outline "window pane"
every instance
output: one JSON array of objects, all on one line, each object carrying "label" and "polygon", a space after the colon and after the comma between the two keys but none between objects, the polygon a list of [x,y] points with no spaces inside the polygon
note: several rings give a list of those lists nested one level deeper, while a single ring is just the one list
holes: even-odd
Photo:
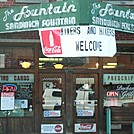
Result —
[{"label": "window pane", "polygon": [[[1,98],[0,104],[1,108],[0,109],[0,117],[6,117],[7,115],[11,117],[20,117],[29,116],[33,116],[33,111],[34,113],[33,106],[33,97],[34,79],[34,75],[32,74],[0,74],[0,100]],[[9,105],[13,105],[12,111],[11,109],[10,111],[11,106]],[[11,94],[13,94],[12,96],[8,96]],[[13,99],[14,97],[14,101]]]},{"label": "window pane", "polygon": [[12,47],[8,46],[10,47],[0,47],[0,57],[1,61],[0,64],[0,68],[22,68],[22,63],[24,62],[28,62],[30,63],[30,67],[33,67],[34,65],[34,49],[31,47]]},{"label": "window pane", "polygon": [[[62,113],[61,115],[62,111],[62,89],[61,85],[62,83],[61,78],[44,78],[43,84],[42,99],[43,99],[42,103],[43,113],[43,117],[52,117],[50,118],[57,117],[61,117]],[[52,113],[54,114],[49,114]]]},{"label": "window pane", "polygon": [[108,107],[110,106],[127,107],[134,107],[134,74],[104,74],[103,78],[104,92],[104,106]]},{"label": "window pane", "polygon": [[76,112],[77,118],[84,118],[86,117],[91,118],[95,118],[95,101],[96,103],[95,97],[94,82],[94,78],[77,78],[76,81],[76,94],[74,102],[74,105],[76,109]]},{"label": "window pane", "polygon": [[116,68],[121,69],[133,69],[134,67],[134,55],[133,54],[127,55],[129,54],[122,54],[120,55],[115,56],[117,57],[108,58],[104,58],[103,61],[103,68],[106,69],[118,69]]}]

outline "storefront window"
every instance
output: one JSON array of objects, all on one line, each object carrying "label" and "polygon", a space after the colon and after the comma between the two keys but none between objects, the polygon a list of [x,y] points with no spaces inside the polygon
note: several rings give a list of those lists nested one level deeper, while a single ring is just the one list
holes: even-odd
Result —
[{"label": "storefront window", "polygon": [[104,74],[103,78],[104,90],[104,106],[107,107],[111,106],[126,107],[134,107],[134,74]]},{"label": "storefront window", "polygon": [[117,46],[117,52],[115,56],[110,58],[103,58],[103,69],[133,69],[134,67],[134,47],[133,45],[131,46]]},{"label": "storefront window", "polygon": [[0,49],[0,68],[25,68],[22,65],[23,62],[24,64],[27,63],[30,65],[28,68],[30,67],[30,68],[34,66],[34,49],[31,47],[25,46],[27,47],[9,47],[11,46],[5,47],[1,46]]},{"label": "storefront window", "polygon": [[76,109],[76,114],[78,118],[86,118],[84,117],[88,118],[86,117],[91,118],[95,118],[95,105],[96,107],[95,102],[96,104],[95,95],[94,82],[94,78],[77,78],[76,81],[76,96],[74,102],[75,105],[74,105]]},{"label": "storefront window", "polygon": [[127,55],[123,54],[125,55],[117,55],[116,57],[106,58],[103,59],[103,68],[106,69],[110,69],[108,68],[112,69],[110,68],[115,69],[133,69],[134,67],[134,55]]},{"label": "storefront window", "polygon": [[0,105],[0,117],[7,117],[5,116],[14,117],[20,117],[29,116],[33,116],[33,95],[34,79],[34,75],[32,74],[0,74],[0,100],[1,98]]}]

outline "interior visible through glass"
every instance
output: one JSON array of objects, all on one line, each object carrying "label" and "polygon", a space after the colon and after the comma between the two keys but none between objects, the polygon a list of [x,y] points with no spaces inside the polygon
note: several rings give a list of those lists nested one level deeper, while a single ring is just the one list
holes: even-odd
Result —
[{"label": "interior visible through glass", "polygon": [[62,108],[62,83],[61,78],[44,78],[43,81],[43,87],[42,96],[43,102],[42,100],[43,116],[46,117],[59,117],[61,116]]},{"label": "interior visible through glass", "polygon": [[94,78],[76,78],[76,96],[74,101],[74,105],[76,109],[76,114],[78,118],[85,118],[83,117],[95,118],[95,108],[96,104],[95,95],[94,83],[95,85],[94,80]]}]

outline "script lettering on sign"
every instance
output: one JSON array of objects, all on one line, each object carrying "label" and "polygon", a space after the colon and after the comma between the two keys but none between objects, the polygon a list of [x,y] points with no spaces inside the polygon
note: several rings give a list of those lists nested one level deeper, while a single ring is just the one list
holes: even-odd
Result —
[{"label": "script lettering on sign", "polygon": [[95,25],[103,26],[108,27],[114,28],[119,31],[123,31],[127,32],[134,33],[134,10],[131,8],[127,8],[123,6],[124,7],[119,6],[115,6],[111,4],[102,2],[95,2],[92,0],[90,0],[88,4],[89,4],[88,8],[90,11],[88,15],[89,15],[89,20],[88,19],[86,20],[91,22],[88,23]]},{"label": "script lettering on sign", "polygon": [[5,8],[1,10],[0,11],[1,12],[0,17],[0,22],[1,26],[0,28],[0,32],[22,31],[30,30],[38,30],[38,28],[48,27],[59,26],[74,25],[78,24],[79,16],[79,11],[80,13],[78,2],[77,4],[77,0],[75,0],[75,4],[73,0],[68,0],[70,1],[64,1],[45,4],[29,5],[18,7]]},{"label": "script lettering on sign", "polygon": [[118,85],[116,90],[118,91],[120,95],[120,99],[133,99],[134,97],[134,87],[133,87],[130,85],[125,86],[121,85]]}]

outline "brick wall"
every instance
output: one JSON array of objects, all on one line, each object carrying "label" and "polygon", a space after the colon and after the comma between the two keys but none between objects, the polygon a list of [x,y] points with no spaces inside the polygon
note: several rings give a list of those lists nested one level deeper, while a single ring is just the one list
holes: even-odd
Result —
[{"label": "brick wall", "polygon": [[134,33],[130,33],[120,32],[116,32],[116,40],[134,40]]}]

